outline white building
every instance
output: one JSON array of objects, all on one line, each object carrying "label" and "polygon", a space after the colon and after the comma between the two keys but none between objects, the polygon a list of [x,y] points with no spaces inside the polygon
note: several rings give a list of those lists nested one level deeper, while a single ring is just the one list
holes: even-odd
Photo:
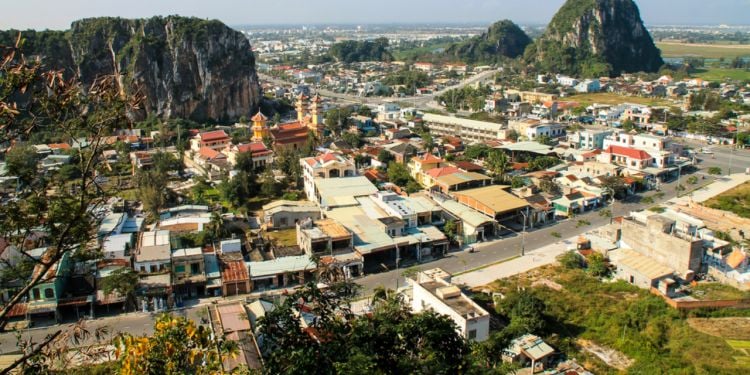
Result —
[{"label": "white building", "polygon": [[476,143],[504,139],[507,127],[501,124],[467,119],[455,117],[426,113],[422,116],[425,124],[430,130],[433,136],[452,136],[461,138],[464,142],[471,143]]},{"label": "white building", "polygon": [[458,287],[450,283],[451,275],[440,268],[438,268],[417,273],[416,280],[407,279],[413,288],[412,295],[412,310],[416,312],[427,310],[432,310],[440,314],[450,317],[457,325],[459,334],[468,340],[480,342],[488,339],[490,314],[461,292]]},{"label": "white building", "polygon": [[308,199],[312,200],[315,196],[315,179],[320,178],[324,179],[344,177],[354,177],[357,173],[355,163],[351,160],[339,154],[333,153],[327,153],[317,156],[300,159],[300,163],[303,171],[303,175],[304,189]]},{"label": "white building", "polygon": [[677,156],[682,152],[682,146],[673,142],[670,138],[651,135],[652,134],[635,134],[621,131],[604,138],[602,147],[605,151],[611,146],[616,146],[630,148],[644,151],[650,155],[652,159],[649,164],[657,168],[665,168],[675,163]]},{"label": "white building", "polygon": [[170,232],[166,230],[158,230],[156,231],[143,232],[139,241],[138,251],[135,257],[133,267],[137,272],[146,273],[154,273],[170,269],[171,255]]}]

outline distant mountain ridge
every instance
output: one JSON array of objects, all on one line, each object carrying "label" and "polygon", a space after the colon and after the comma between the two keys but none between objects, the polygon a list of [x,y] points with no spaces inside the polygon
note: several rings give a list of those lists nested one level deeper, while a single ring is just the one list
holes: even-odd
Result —
[{"label": "distant mountain ridge", "polygon": [[480,36],[476,36],[460,43],[455,44],[448,48],[445,53],[449,56],[468,63],[495,63],[505,58],[515,58],[523,54],[526,48],[532,41],[524,31],[517,25],[509,20],[502,20],[491,25],[487,31]]},{"label": "distant mountain ridge", "polygon": [[660,51],[655,45],[641,18],[637,5],[631,0],[568,0],[553,17],[544,34],[529,47],[525,55],[526,60],[537,64],[542,70],[581,76],[617,75],[627,72],[656,72],[663,64]]},{"label": "distant mountain ridge", "polygon": [[[69,31],[22,31],[24,41],[23,52],[27,55],[42,55],[45,66],[64,70],[68,77],[77,77],[82,83],[90,83],[99,75],[116,74],[124,91],[140,90],[145,96],[145,114],[154,113],[161,118],[185,118],[197,121],[229,121],[252,114],[257,108],[261,99],[261,90],[255,67],[255,59],[248,41],[241,33],[226,26],[222,22],[175,16],[144,19],[92,18],[75,21]],[[12,44],[18,30],[0,31],[0,44]]]}]

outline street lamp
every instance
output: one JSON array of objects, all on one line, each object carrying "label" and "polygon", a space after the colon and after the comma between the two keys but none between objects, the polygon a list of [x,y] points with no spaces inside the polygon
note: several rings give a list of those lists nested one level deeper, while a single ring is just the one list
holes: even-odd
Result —
[{"label": "street lamp", "polygon": [[523,223],[522,231],[521,236],[522,234],[521,251],[521,256],[525,256],[525,239],[526,227],[526,223],[528,219],[527,213],[523,211],[519,211],[523,217],[524,218]]}]

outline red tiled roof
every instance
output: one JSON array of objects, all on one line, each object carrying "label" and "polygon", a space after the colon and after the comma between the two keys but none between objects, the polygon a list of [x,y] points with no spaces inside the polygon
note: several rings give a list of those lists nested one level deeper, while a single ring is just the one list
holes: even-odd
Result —
[{"label": "red tiled roof", "polygon": [[324,163],[332,161],[337,161],[338,159],[335,154],[330,153],[326,153],[319,157],[318,156],[318,160],[320,163]]},{"label": "red tiled roof", "polygon": [[383,181],[385,181],[386,177],[383,173],[373,168],[374,169],[367,170],[364,174],[365,177],[372,182]]},{"label": "red tiled roof", "polygon": [[743,251],[734,250],[729,256],[726,261],[729,266],[734,269],[736,269],[746,258],[746,256]]},{"label": "red tiled roof", "polygon": [[199,153],[202,158],[209,159],[215,159],[220,158],[224,155],[217,151],[207,147],[201,147],[199,151]]},{"label": "red tiled roof", "polygon": [[226,283],[227,282],[231,282],[244,281],[249,279],[248,271],[244,261],[240,260],[236,260],[234,261],[230,261],[223,263],[221,274],[222,281]]},{"label": "red tiled roof", "polygon": [[529,163],[512,163],[512,164],[511,168],[514,170],[518,170],[525,169],[529,167]]},{"label": "red tiled roof", "polygon": [[220,140],[221,139],[229,138],[227,134],[222,130],[215,130],[217,131],[212,131],[200,133],[199,135],[201,140],[204,141]]},{"label": "red tiled roof", "polygon": [[640,160],[644,160],[651,159],[651,156],[647,152],[640,150],[632,148],[626,147],[621,146],[611,145],[604,152],[617,155],[625,156],[629,158]]},{"label": "red tiled roof", "polygon": [[251,121],[256,122],[264,122],[268,120],[268,119],[262,112],[258,111],[258,113],[251,118]]},{"label": "red tiled roof", "polygon": [[421,163],[442,163],[443,161],[442,159],[435,156],[429,153],[426,153],[420,157],[413,157],[412,160],[417,161]]},{"label": "red tiled roof", "polygon": [[591,157],[593,157],[602,153],[602,150],[598,149],[582,154],[582,156],[586,158]]},{"label": "red tiled roof", "polygon": [[465,161],[456,161],[452,163],[458,168],[468,172],[480,171],[484,169],[479,165],[471,162]]},{"label": "red tiled roof", "polygon": [[23,303],[19,302],[12,306],[7,315],[9,317],[18,317],[25,316],[27,311],[28,307],[27,303]]},{"label": "red tiled roof", "polygon": [[48,147],[51,149],[57,149],[68,150],[72,147],[69,144],[65,143],[51,143],[53,144],[48,144]]},{"label": "red tiled roof", "polygon": [[443,176],[445,176],[460,172],[459,168],[453,167],[441,167],[439,168],[434,168],[427,171],[425,173],[433,178],[437,178]]},{"label": "red tiled roof", "polygon": [[238,144],[237,147],[238,152],[242,153],[246,152],[250,152],[253,154],[258,154],[263,153],[270,152],[263,142],[253,142],[252,143]]}]

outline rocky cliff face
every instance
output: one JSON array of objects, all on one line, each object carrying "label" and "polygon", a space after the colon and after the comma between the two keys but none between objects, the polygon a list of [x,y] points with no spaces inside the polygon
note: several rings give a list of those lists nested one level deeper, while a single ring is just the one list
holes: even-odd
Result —
[{"label": "rocky cliff face", "polygon": [[534,60],[544,69],[570,74],[589,75],[605,74],[618,75],[623,72],[656,71],[663,65],[663,61],[649,33],[643,24],[637,5],[631,0],[568,0],[552,19],[545,33],[527,52],[527,59]]},{"label": "rocky cliff face", "polygon": [[259,104],[261,93],[250,44],[242,34],[216,21],[172,16],[133,20],[114,18],[95,18],[76,21],[65,35],[67,49],[64,53],[48,50],[57,43],[34,43],[34,47],[24,53],[45,55],[49,66],[65,69],[85,83],[90,83],[99,75],[116,74],[123,90],[127,92],[139,91],[145,95],[145,112],[164,118],[186,118],[198,121],[228,121],[252,114]]},{"label": "rocky cliff face", "polygon": [[506,58],[514,58],[523,54],[525,49],[532,41],[527,34],[514,23],[508,20],[503,20],[491,25],[487,32],[479,36],[470,39],[462,43],[456,44],[450,47],[445,53],[468,63],[493,63]]}]

